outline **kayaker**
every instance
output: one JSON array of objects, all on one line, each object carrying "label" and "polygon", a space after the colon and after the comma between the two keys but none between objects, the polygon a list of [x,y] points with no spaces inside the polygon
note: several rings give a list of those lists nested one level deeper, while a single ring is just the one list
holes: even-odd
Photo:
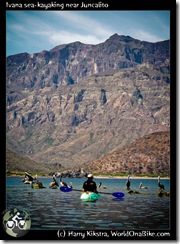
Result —
[{"label": "kayaker", "polygon": [[88,174],[87,179],[88,177],[87,181],[84,182],[82,189],[83,192],[88,192],[86,191],[90,192],[93,192],[98,193],[97,189],[97,185],[96,184],[93,180],[93,175],[92,174]]}]

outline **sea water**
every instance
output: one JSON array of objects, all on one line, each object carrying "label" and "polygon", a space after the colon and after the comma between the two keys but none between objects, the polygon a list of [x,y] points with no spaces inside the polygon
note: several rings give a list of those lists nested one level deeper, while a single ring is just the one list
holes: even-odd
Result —
[{"label": "sea water", "polygon": [[[124,198],[116,198],[109,194],[101,194],[101,198],[97,201],[93,202],[85,202],[80,199],[80,192],[76,191],[67,192],[63,192],[58,189],[49,189],[49,183],[53,180],[50,178],[39,178],[39,182],[40,180],[46,188],[40,189],[32,189],[29,184],[24,184],[19,177],[7,177],[6,188],[6,201],[7,209],[11,209],[15,207],[21,210],[27,211],[31,218],[31,229],[51,230],[62,229],[66,230],[71,229],[87,230],[91,229],[96,230],[131,230],[136,229],[141,230],[165,230],[170,228],[170,197],[158,197],[157,194],[159,188],[157,184],[157,179],[130,179],[132,190],[140,192],[142,194],[129,194],[125,188],[126,179],[108,178],[94,178],[94,180],[98,186],[100,182],[108,188],[106,189],[98,189],[99,191],[111,193],[116,192],[124,192]],[[68,184],[72,182],[74,189],[78,189],[81,190],[85,178],[64,178],[63,180]],[[161,179],[166,191],[170,191],[170,180],[166,179]],[[143,185],[149,187],[146,189],[139,189],[139,185],[142,181]]]}]

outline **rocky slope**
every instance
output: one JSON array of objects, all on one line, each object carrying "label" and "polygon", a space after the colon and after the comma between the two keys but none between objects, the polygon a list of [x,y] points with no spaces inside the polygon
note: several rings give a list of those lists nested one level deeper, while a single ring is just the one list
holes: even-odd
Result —
[{"label": "rocky slope", "polygon": [[170,176],[170,136],[169,132],[157,132],[150,134],[146,135],[140,139],[135,140],[134,142],[129,145],[117,150],[114,150],[106,155],[99,158],[99,159],[87,164],[87,163],[83,166],[84,170],[99,173],[107,173],[111,174],[115,173],[128,174],[151,175],[155,174],[156,175],[161,174]]},{"label": "rocky slope", "polygon": [[64,168],[60,165],[50,165],[41,163],[38,163],[32,160],[27,157],[19,155],[16,153],[8,149],[7,148],[6,155],[7,155],[6,160],[6,166],[7,172],[8,174],[12,174],[14,172],[18,172],[16,173],[22,172],[26,172],[26,171],[30,173],[32,172],[41,173],[52,173],[52,171],[51,166],[53,166],[54,170],[56,171],[60,171]]},{"label": "rocky slope", "polygon": [[33,54],[23,53],[7,57],[7,147],[20,154],[25,155],[36,161],[51,166],[58,164],[66,168],[73,168],[95,160],[111,151],[128,145],[133,141],[147,134],[159,131],[169,131],[170,117],[170,86],[169,63],[169,41],[155,43],[141,42],[130,37],[120,36],[115,34],[103,43],[96,45],[89,45],[78,42],[58,46],[51,50]]}]

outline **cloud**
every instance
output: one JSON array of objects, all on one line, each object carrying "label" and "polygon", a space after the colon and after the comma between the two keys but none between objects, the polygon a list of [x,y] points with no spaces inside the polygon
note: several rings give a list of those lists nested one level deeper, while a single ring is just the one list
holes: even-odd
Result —
[{"label": "cloud", "polygon": [[[162,31],[160,32],[169,33],[169,25],[170,21],[169,23],[170,19],[170,12],[166,11],[162,11],[161,15],[162,13],[166,13],[166,18],[163,18],[154,13],[152,15],[153,20],[156,26],[158,26],[158,29]],[[168,16],[167,14],[168,12]]]},{"label": "cloud", "polygon": [[81,41],[87,43],[97,43],[103,41],[111,35],[114,34],[114,31],[101,23],[97,20],[95,20],[89,17],[83,16],[79,13],[74,13],[66,11],[63,12],[56,11],[48,13],[47,17],[51,16],[51,18],[46,20],[46,15],[42,16],[43,15],[30,15],[23,13],[23,22],[19,22],[19,24],[13,25],[10,27],[16,31],[25,33],[29,33],[37,35],[42,35],[46,36],[46,38],[52,42],[60,41],[60,43],[62,39],[69,42],[76,41]]},{"label": "cloud", "polygon": [[79,41],[86,44],[96,44],[101,42],[102,41],[95,36],[91,35],[82,35],[74,33],[68,32],[64,32],[62,31],[58,33],[51,33],[50,39],[51,43],[56,45],[57,43],[62,44],[70,43],[75,41]]},{"label": "cloud", "polygon": [[114,34],[114,30],[110,29],[105,25],[101,23],[97,20],[94,20],[92,14],[92,18],[88,17],[72,12],[55,12],[56,15],[65,20],[69,22],[69,25],[70,23],[73,28],[73,26],[80,31],[80,30],[86,33],[89,33],[89,35],[94,36],[99,40],[99,39],[103,40],[113,34]]},{"label": "cloud", "polygon": [[[114,32],[101,23],[96,20],[96,21],[91,18],[83,16],[79,14],[70,12],[62,12],[56,11],[47,15],[51,17],[51,21],[48,20],[44,21],[45,16],[37,15],[29,15],[23,12],[23,19],[25,20],[11,25],[11,29],[18,34],[16,35],[23,36],[23,35],[30,36],[36,38],[44,39],[44,42],[49,43],[53,45],[57,45],[61,44],[70,43],[75,41],[79,41],[83,43],[90,44],[97,44],[106,40],[110,35],[114,34]],[[59,23],[62,23],[60,29],[59,27]]]},{"label": "cloud", "polygon": [[18,24],[12,24],[11,27],[12,30],[18,33],[24,32],[25,29],[22,25]]},{"label": "cloud", "polygon": [[[127,35],[143,41],[153,42],[162,41],[162,35],[166,38],[169,28],[164,24],[168,22],[168,17],[165,22],[161,17],[154,14],[154,18],[149,27],[150,18],[148,18],[148,23],[144,21],[139,22],[138,16],[133,11],[133,21],[130,17],[129,12],[125,13],[124,12],[104,11],[7,11],[7,29],[6,33],[7,39],[7,50],[13,49],[13,54],[16,50],[24,52],[38,52],[38,50],[49,50],[58,45],[70,43],[77,41],[87,44],[98,44],[106,40],[115,33],[122,35]],[[154,22],[156,23],[154,27]]]},{"label": "cloud", "polygon": [[162,39],[160,37],[153,35],[150,33],[146,32],[143,30],[135,30],[137,31],[132,31],[131,34],[133,38],[143,41],[154,42],[162,41]]}]

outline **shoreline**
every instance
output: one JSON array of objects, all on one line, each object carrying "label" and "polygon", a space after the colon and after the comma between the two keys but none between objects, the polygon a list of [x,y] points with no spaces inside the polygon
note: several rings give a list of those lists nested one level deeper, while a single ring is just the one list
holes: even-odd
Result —
[{"label": "shoreline", "polygon": [[[94,176],[94,179],[127,179],[127,176],[105,176],[97,175],[99,176]],[[155,179],[156,181],[158,177],[156,176],[152,177],[144,176],[140,177],[142,176],[130,176],[130,179],[148,179],[152,180]],[[23,178],[23,176],[19,175],[9,175],[5,177],[14,177]],[[40,176],[37,178],[52,178],[52,176]],[[165,179],[170,180],[170,177],[161,177],[161,179]],[[73,177],[70,178],[73,179]],[[85,178],[87,177],[82,177]],[[76,178],[75,176],[74,178]]]},{"label": "shoreline", "polygon": [[[127,176],[120,176],[110,177],[98,176],[94,176],[94,179],[100,179],[98,178],[107,179],[127,179]],[[130,179],[153,179],[157,180],[158,177],[150,177],[146,176],[148,177],[144,176],[140,177],[141,176],[130,176]],[[170,181],[170,177],[161,177],[161,179],[169,179]]]}]

